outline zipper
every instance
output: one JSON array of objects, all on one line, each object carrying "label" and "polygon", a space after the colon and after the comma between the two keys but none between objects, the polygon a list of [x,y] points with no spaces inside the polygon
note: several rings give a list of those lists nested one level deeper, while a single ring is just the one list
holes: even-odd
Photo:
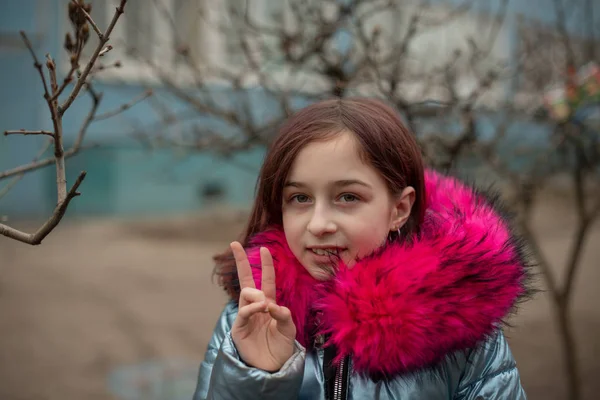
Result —
[{"label": "zipper", "polygon": [[343,370],[345,367],[345,359],[343,359],[337,369],[335,379],[333,394],[333,400],[342,400],[342,390],[343,374]]},{"label": "zipper", "polygon": [[[323,351],[323,366],[325,393],[325,398],[329,400],[345,400],[347,399],[350,356],[345,356],[337,367],[332,364],[337,352],[334,346],[323,348],[324,344],[328,341],[328,335],[316,334],[313,340],[313,346],[319,351]],[[321,314],[315,315],[315,325],[317,332],[320,325],[320,320]]]},{"label": "zipper", "polygon": [[348,368],[349,358],[347,355],[340,363],[336,371],[333,392],[333,400],[346,400],[347,398]]}]

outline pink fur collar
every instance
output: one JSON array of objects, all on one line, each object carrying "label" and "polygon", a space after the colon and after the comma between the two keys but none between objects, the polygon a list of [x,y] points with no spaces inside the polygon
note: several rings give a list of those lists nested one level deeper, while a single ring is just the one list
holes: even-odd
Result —
[{"label": "pink fur collar", "polygon": [[291,253],[282,231],[276,228],[260,233],[251,240],[249,257],[255,273],[255,280],[260,286],[260,262],[257,250],[261,246],[268,247],[274,256],[277,279],[277,302],[291,309],[298,333],[297,339],[305,346],[310,347],[315,324],[314,311],[321,312],[319,334],[331,334],[329,343],[335,344],[339,353],[338,359],[351,354],[355,371],[362,374],[392,376],[435,364],[452,352],[473,347],[492,334],[520,298],[526,295],[527,263],[522,256],[521,246],[511,233],[507,223],[494,208],[493,201],[453,178],[426,171],[427,210],[421,236],[410,246],[391,244],[359,262],[351,269],[341,265],[335,279],[326,283],[319,283],[310,276]]}]

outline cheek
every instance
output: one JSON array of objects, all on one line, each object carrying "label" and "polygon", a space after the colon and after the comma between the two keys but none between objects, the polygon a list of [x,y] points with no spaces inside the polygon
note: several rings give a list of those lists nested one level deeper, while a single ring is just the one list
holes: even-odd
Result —
[{"label": "cheek", "polygon": [[354,231],[355,233],[352,238],[352,258],[361,258],[370,254],[384,244],[388,237],[389,232],[387,228],[387,224],[366,224],[359,227]]},{"label": "cheek", "polygon": [[367,256],[380,247],[385,244],[388,238],[390,225],[392,218],[392,206],[385,201],[373,202],[368,209],[363,210],[359,218],[353,219],[354,223],[352,229],[352,237],[351,241],[353,245],[352,258],[361,258]]},{"label": "cheek", "polygon": [[294,253],[297,257],[297,248],[299,245],[302,231],[302,227],[299,218],[292,218],[286,217],[285,213],[282,220],[283,224],[283,228],[286,239],[290,248]]}]

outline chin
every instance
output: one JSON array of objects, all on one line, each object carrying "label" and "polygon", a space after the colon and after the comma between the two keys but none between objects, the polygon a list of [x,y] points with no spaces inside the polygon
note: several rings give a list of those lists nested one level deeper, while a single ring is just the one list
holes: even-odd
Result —
[{"label": "chin", "polygon": [[329,265],[325,266],[311,265],[308,267],[304,265],[309,274],[315,279],[321,281],[326,281],[332,279],[335,275],[335,270],[333,266]]}]

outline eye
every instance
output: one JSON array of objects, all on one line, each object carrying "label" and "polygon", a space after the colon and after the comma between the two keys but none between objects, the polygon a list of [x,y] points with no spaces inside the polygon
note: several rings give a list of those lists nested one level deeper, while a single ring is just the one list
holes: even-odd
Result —
[{"label": "eye", "polygon": [[340,197],[340,200],[344,202],[355,202],[359,200],[359,199],[356,195],[348,193],[344,194],[343,193]]},{"label": "eye", "polygon": [[298,194],[291,197],[290,200],[291,201],[299,203],[305,203],[309,201],[310,200],[308,196],[302,194]]}]

